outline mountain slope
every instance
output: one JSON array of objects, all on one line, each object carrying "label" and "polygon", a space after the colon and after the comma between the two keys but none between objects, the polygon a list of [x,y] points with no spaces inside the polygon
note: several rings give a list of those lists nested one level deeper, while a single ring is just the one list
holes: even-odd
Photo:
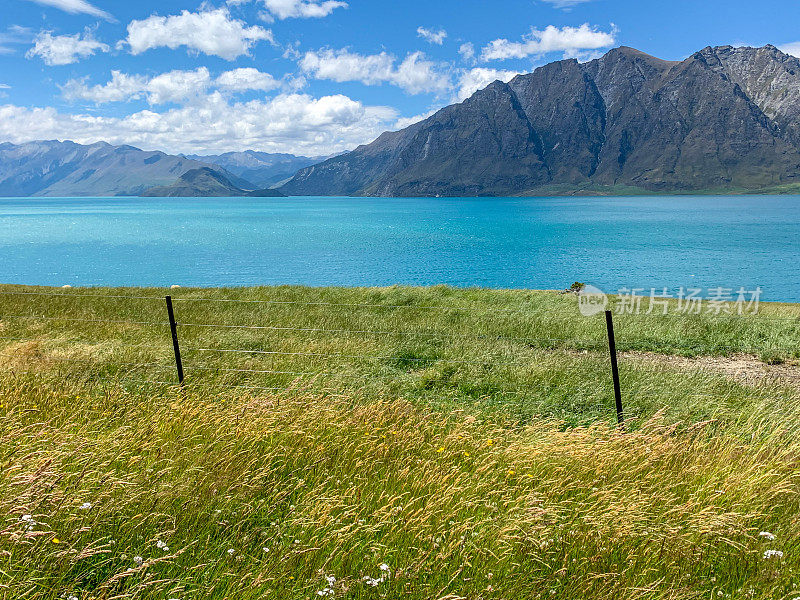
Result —
[{"label": "mountain slope", "polygon": [[[209,166],[204,163],[178,156],[174,156],[159,152],[144,151],[130,146],[113,146],[103,142],[90,145],[82,145],[71,142],[42,141],[15,145],[7,143],[0,144],[0,196],[118,196],[139,195],[151,187],[171,184],[188,171]],[[222,172],[238,187],[251,188],[256,187],[234,175]]]},{"label": "mountain slope", "polygon": [[202,167],[185,172],[176,182],[168,186],[161,186],[150,188],[141,194],[146,197],[233,197],[242,196],[279,197],[284,195],[276,190],[259,190],[255,191],[245,190],[237,186],[223,173],[218,170],[208,167]]},{"label": "mountain slope", "polygon": [[275,154],[249,150],[242,152],[230,152],[219,155],[187,155],[187,158],[209,164],[218,166],[260,188],[266,188],[291,178],[298,170],[322,161],[324,158],[312,158],[287,154]]},{"label": "mountain slope", "polygon": [[757,189],[800,182],[800,61],[769,46],[760,49],[723,47],[703,49],[682,62],[663,61],[630,48],[616,48],[599,59],[582,64],[572,59],[551,63],[505,83],[497,81],[460,104],[448,106],[427,119],[398,132],[384,133],[373,143],[298,172],[281,190],[290,195],[468,196],[533,194],[558,190],[573,192],[581,190],[613,191],[622,187],[654,191],[726,190]]}]

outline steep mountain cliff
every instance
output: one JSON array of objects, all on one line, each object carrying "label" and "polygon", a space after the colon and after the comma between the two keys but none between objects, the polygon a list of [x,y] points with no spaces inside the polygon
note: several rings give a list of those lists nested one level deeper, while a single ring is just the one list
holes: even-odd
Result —
[{"label": "steep mountain cliff", "polygon": [[551,63],[508,83],[494,82],[462,103],[446,107],[429,118],[400,131],[382,134],[377,140],[350,153],[301,170],[280,190],[291,195],[461,196],[630,191],[755,190],[800,183],[800,61],[773,48],[735,48],[729,46],[703,49],[681,62],[664,61],[627,47],[614,49],[601,58],[587,63],[568,60]]}]

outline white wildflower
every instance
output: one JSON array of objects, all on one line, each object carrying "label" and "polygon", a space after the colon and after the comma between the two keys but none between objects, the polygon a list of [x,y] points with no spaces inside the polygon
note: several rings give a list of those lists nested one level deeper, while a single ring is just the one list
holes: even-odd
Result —
[{"label": "white wildflower", "polygon": [[137,567],[141,567],[142,566],[144,561],[142,557],[140,556],[135,556],[133,559],[133,560]]},{"label": "white wildflower", "polygon": [[156,544],[156,547],[164,551],[165,552],[169,552],[169,549],[166,543],[159,539]]},{"label": "white wildflower", "polygon": [[264,547],[262,548],[263,552],[268,553],[270,550],[270,548],[268,547]]},{"label": "white wildflower", "polygon": [[758,536],[765,538],[770,541],[774,541],[776,537],[775,535],[769,532],[765,531],[761,531]]},{"label": "white wildflower", "polygon": [[380,570],[384,572],[388,572],[390,571],[390,567],[386,563],[382,563],[379,567]]},{"label": "white wildflower", "polygon": [[92,508],[92,504],[89,502],[84,502],[80,507],[81,510],[89,510]]},{"label": "white wildflower", "polygon": [[32,531],[37,524],[37,522],[33,519],[31,515],[22,515],[20,520],[25,524],[26,531]]},{"label": "white wildflower", "polygon": [[235,553],[235,549],[231,548],[227,550],[227,552],[229,556],[233,556]]},{"label": "white wildflower", "polygon": [[763,555],[764,560],[765,559],[770,559],[774,557],[779,558],[783,558],[784,554],[782,551],[776,550],[766,550]]}]

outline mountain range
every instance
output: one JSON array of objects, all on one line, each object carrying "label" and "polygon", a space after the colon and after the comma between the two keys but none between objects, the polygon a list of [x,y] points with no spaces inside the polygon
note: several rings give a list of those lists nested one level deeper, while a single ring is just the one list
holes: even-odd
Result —
[{"label": "mountain range", "polygon": [[505,83],[498,80],[468,98],[402,130],[382,134],[373,143],[328,159],[249,151],[210,155],[173,155],[101,142],[89,145],[52,141],[0,145],[0,196],[120,196],[131,195],[242,196],[282,194],[293,195],[401,196],[497,196],[570,194],[800,192],[800,60],[769,45],[759,48],[723,46],[706,48],[681,61],[664,61],[628,47],[615,48],[599,59],[582,63],[573,59],[553,62]]},{"label": "mountain range", "polygon": [[187,158],[208,164],[215,165],[240,178],[251,183],[258,188],[267,188],[287,181],[300,169],[324,161],[327,157],[313,158],[288,154],[282,154],[270,153],[248,150],[243,152],[230,152],[218,155],[187,155]]},{"label": "mountain range", "polygon": [[[299,168],[315,160],[287,155],[271,155],[264,153],[231,153],[220,156],[197,157],[175,156],[156,151],[144,151],[131,146],[113,146],[104,142],[87,145],[78,144],[68,141],[38,141],[16,145],[8,143],[0,144],[0,196],[54,196],[69,197],[92,196],[151,196],[155,193],[167,196],[253,196],[283,195],[263,189],[270,187],[269,181],[287,179]],[[236,159],[237,155],[257,157],[242,169],[244,161]]]},{"label": "mountain range", "polygon": [[146,197],[235,197],[240,196],[263,197],[281,197],[285,196],[280,191],[273,189],[245,190],[233,183],[230,179],[218,170],[210,167],[202,167],[185,172],[175,183],[170,185],[153,187],[140,194]]},{"label": "mountain range", "polygon": [[473,196],[534,195],[540,194],[795,190],[800,184],[800,60],[771,46],[751,48],[708,47],[679,62],[664,61],[631,48],[617,48],[598,59],[583,63],[573,60],[557,61],[503,83],[498,80],[461,103],[452,105],[401,131],[385,133],[372,143],[298,172],[281,190],[288,195]]}]

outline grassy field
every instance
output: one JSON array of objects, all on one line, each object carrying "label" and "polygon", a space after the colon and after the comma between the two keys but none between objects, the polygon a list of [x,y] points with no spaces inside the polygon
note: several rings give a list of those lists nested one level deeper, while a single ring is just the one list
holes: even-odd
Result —
[{"label": "grassy field", "polygon": [[[177,387],[163,289],[52,289],[0,286],[0,507],[4,520],[0,546],[0,598],[156,599],[455,598],[800,598],[800,443],[798,439],[800,328],[800,305],[763,305],[759,316],[620,315],[615,320],[627,425],[624,433],[616,427],[603,319],[580,317],[574,296],[549,292],[462,290],[448,288],[322,289],[294,287],[172,291],[187,378],[183,389]],[[741,377],[716,367],[745,357],[756,375]]]}]

